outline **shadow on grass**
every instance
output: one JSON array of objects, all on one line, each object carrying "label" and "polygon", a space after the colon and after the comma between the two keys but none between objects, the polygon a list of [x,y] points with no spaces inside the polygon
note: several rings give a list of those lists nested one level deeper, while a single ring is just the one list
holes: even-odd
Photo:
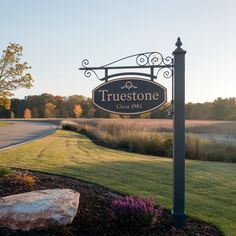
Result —
[{"label": "shadow on grass", "polygon": [[[102,190],[104,192],[108,191],[110,196],[116,197],[121,196],[129,195],[133,193],[128,192],[124,192],[118,191],[100,184],[94,183],[94,181],[91,182],[91,181],[84,180],[83,178],[78,178],[78,176],[75,176],[71,177],[70,175],[69,179],[75,179],[80,180],[81,184],[85,187],[94,189]],[[206,223],[206,221],[201,220],[197,219],[194,217],[187,216],[187,227],[189,227],[191,225],[204,225],[201,227],[207,227],[210,225],[217,229],[220,232],[219,228],[213,224]],[[73,171],[79,171],[79,169],[74,167],[69,167],[68,170]],[[164,214],[166,218],[167,216],[170,217],[171,215],[171,211],[167,209],[164,210],[167,212],[168,212],[168,214]],[[156,205],[158,208],[161,203],[162,205],[162,202],[157,202],[156,200],[157,205]],[[61,172],[61,168],[56,168],[57,172]],[[61,174],[55,174],[55,176],[61,176],[66,177]],[[70,185],[68,181],[68,186],[70,189]],[[45,172],[43,172],[47,174],[49,173]],[[224,233],[220,234],[218,235],[224,235],[222,234]],[[204,219],[203,217],[200,219]],[[149,195],[147,196],[152,196],[150,195]],[[52,180],[53,182],[53,177]],[[72,187],[73,189],[73,184]]]},{"label": "shadow on grass", "polygon": [[[163,204],[167,209],[171,210],[172,194],[172,168],[169,161],[166,161],[166,159],[160,160],[160,163],[153,163],[145,160],[136,162],[126,161],[113,161],[105,162],[101,156],[101,162],[98,164],[86,163],[86,160],[78,165],[70,165],[54,167],[49,171],[52,173],[57,173],[97,184],[105,187],[117,193],[146,196],[153,197],[158,205]],[[233,219],[235,215],[232,210],[232,205],[234,201],[233,193],[229,193],[228,188],[225,184],[223,174],[222,177],[215,170],[210,177],[207,171],[207,165],[201,166],[200,167],[196,161],[196,165],[191,162],[191,168],[188,167],[186,178],[186,197],[187,205],[186,212],[199,219],[203,219],[215,225],[221,226],[223,228],[230,224],[233,228],[229,230],[235,230]],[[211,167],[208,171],[212,171]],[[214,179],[218,176],[218,179]]]}]

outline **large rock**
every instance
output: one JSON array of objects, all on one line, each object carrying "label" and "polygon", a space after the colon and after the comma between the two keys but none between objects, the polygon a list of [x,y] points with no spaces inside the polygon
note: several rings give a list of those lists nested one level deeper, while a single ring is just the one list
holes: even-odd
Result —
[{"label": "large rock", "polygon": [[63,226],[71,223],[73,220],[78,210],[80,194],[74,190],[68,189],[46,189],[48,190],[34,191],[0,198],[0,227],[5,227],[9,228],[13,230],[18,230],[20,229],[26,231],[33,229],[48,228],[54,226]]}]

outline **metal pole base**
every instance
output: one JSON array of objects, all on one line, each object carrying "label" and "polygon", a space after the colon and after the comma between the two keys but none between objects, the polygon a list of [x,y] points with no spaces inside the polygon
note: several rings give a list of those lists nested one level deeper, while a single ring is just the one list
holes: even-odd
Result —
[{"label": "metal pole base", "polygon": [[178,227],[181,228],[179,227],[184,227],[186,223],[186,214],[179,214],[173,213],[173,212],[172,210],[172,214],[173,222],[174,226]]}]

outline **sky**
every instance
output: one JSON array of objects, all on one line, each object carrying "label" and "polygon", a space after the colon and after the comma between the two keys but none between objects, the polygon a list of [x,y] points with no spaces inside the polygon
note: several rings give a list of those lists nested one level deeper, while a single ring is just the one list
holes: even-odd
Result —
[{"label": "sky", "polygon": [[[186,102],[200,102],[213,101],[218,97],[236,97],[236,78],[235,74],[236,62],[236,0],[145,0],[121,0],[117,1],[105,0],[6,0],[1,0],[0,12],[1,16],[0,27],[0,51],[4,50],[9,42],[21,44],[24,48],[23,60],[28,62],[32,67],[31,73],[34,79],[34,87],[30,89],[20,89],[15,92],[15,97],[20,98],[30,95],[45,93],[56,95],[67,96],[77,94],[91,97],[92,89],[102,83],[95,77],[85,78],[82,72],[78,70],[81,65],[83,59],[88,58],[91,66],[100,66],[123,57],[142,52],[156,51],[160,52],[165,56],[171,56],[174,50],[177,37],[181,37],[183,48],[187,51],[186,58]],[[166,86],[170,91],[170,82]]]}]

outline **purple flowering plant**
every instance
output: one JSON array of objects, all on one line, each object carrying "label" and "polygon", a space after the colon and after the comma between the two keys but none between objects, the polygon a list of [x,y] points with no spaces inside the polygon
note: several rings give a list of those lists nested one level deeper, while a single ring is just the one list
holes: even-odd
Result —
[{"label": "purple flowering plant", "polygon": [[160,220],[162,216],[163,210],[163,206],[162,206],[157,209],[155,207],[155,203],[153,199],[149,197],[143,198],[142,198],[138,196],[127,196],[125,197],[121,197],[112,201],[111,209],[110,213],[112,222],[117,224],[119,226],[127,228],[130,228],[134,230],[141,230],[152,226],[157,224]]}]

